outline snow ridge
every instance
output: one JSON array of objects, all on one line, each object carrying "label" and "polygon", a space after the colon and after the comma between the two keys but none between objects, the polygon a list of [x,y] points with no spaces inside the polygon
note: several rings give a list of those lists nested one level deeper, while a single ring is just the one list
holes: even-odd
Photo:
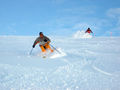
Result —
[{"label": "snow ridge", "polygon": [[82,38],[92,38],[92,35],[91,35],[87,33],[84,32],[86,31],[81,30],[83,31],[78,30],[73,36],[73,38],[77,39]]}]

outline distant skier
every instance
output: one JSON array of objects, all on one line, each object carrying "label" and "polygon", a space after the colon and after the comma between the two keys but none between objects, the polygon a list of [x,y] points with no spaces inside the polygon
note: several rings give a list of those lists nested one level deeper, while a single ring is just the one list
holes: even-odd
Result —
[{"label": "distant skier", "polygon": [[45,36],[44,36],[42,32],[41,33],[40,31],[39,36],[34,42],[33,46],[31,47],[35,48],[36,44],[40,43],[39,44],[39,45],[43,53],[47,53],[46,52],[47,49],[51,51],[52,52],[53,52],[53,48],[52,50],[49,44],[51,42],[49,38]]},{"label": "distant skier", "polygon": [[93,33],[91,29],[89,28],[88,28],[85,33],[90,33],[88,34]]}]

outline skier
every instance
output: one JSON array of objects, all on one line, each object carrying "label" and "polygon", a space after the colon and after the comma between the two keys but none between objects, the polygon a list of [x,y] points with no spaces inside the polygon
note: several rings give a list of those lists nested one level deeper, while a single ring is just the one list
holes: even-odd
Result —
[{"label": "skier", "polygon": [[38,42],[41,49],[44,54],[46,53],[46,50],[51,50],[49,51],[53,52],[53,48],[52,50],[49,44],[51,42],[49,38],[45,36],[44,36],[42,32],[41,33],[40,31],[39,36],[34,42],[33,46],[31,47],[35,48],[36,44],[38,44]]},{"label": "skier", "polygon": [[85,33],[90,33],[88,34],[93,33],[91,29],[89,28],[88,28]]}]

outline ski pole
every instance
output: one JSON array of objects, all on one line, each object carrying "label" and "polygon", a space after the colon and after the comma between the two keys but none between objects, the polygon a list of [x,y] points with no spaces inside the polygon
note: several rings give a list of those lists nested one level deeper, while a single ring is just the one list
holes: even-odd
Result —
[{"label": "ski pole", "polygon": [[54,47],[54,46],[50,44],[50,46],[60,54],[62,53]]},{"label": "ski pole", "polygon": [[30,56],[33,50],[33,48],[32,48],[29,54]]}]

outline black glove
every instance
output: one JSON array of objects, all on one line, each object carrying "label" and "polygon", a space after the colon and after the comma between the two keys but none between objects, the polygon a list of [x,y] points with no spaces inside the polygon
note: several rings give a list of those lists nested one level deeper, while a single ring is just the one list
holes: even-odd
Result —
[{"label": "black glove", "polygon": [[47,42],[46,38],[44,41]]},{"label": "black glove", "polygon": [[35,48],[35,45],[31,46],[34,48]]}]

